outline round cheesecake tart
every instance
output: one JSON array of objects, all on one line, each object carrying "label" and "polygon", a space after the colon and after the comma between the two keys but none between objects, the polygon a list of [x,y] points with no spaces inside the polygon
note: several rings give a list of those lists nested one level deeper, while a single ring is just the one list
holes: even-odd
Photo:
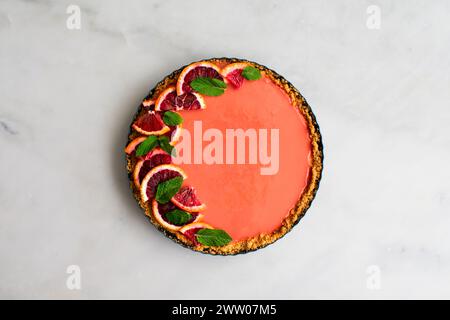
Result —
[{"label": "round cheesecake tart", "polygon": [[192,63],[173,72],[156,85],[141,103],[132,122],[125,150],[131,189],[139,204],[154,225],[168,237],[185,246],[199,252],[227,255],[253,251],[271,244],[291,230],[299,221],[310,206],[318,188],[323,166],[323,152],[320,131],[314,115],[306,101],[295,87],[271,69],[251,61],[231,58],[216,58]]}]

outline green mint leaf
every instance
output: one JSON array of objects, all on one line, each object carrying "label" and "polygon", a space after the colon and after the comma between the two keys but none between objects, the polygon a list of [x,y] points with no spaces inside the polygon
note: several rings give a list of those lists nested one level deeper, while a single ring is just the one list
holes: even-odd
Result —
[{"label": "green mint leaf", "polygon": [[228,244],[232,239],[224,230],[218,229],[209,229],[205,228],[198,231],[195,235],[197,239],[198,242],[206,246],[223,246]]},{"label": "green mint leaf", "polygon": [[159,183],[157,187],[156,197],[155,197],[158,202],[163,204],[168,203],[173,196],[178,192],[181,187],[183,180],[184,179],[180,176],[173,178],[163,182]]},{"label": "green mint leaf", "polygon": [[163,121],[166,125],[171,126],[175,126],[181,124],[183,121],[183,119],[180,114],[170,111],[166,111],[163,116]]},{"label": "green mint leaf", "polygon": [[195,79],[190,83],[191,88],[200,93],[209,96],[218,96],[224,93],[225,89],[227,86],[224,82],[218,79],[205,77],[199,77]]},{"label": "green mint leaf", "polygon": [[257,69],[251,66],[248,66],[244,68],[242,72],[242,76],[248,80],[257,80],[261,78],[261,72]]},{"label": "green mint leaf", "polygon": [[165,218],[167,219],[169,223],[179,226],[183,225],[187,223],[192,219],[192,215],[182,210],[178,209],[173,209],[175,210],[170,211],[165,214]]},{"label": "green mint leaf", "polygon": [[136,156],[144,156],[154,149],[158,144],[158,138],[155,136],[149,136],[148,138],[138,145],[138,146],[136,150]]},{"label": "green mint leaf", "polygon": [[169,154],[170,154],[174,157],[176,157],[176,151],[174,147],[170,144],[170,141],[168,137],[166,136],[159,136],[158,141],[161,148]]},{"label": "green mint leaf", "polygon": [[206,78],[211,80],[214,85],[220,88],[226,89],[227,88],[227,84],[223,81],[219,79],[215,78]]}]

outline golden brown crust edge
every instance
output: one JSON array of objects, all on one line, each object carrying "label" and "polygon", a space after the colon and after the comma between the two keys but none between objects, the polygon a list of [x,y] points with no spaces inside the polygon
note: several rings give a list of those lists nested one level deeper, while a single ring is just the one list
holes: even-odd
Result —
[{"label": "golden brown crust edge", "polygon": [[[215,63],[226,63],[245,62],[263,71],[269,78],[286,92],[290,96],[293,106],[299,109],[305,118],[307,122],[310,133],[312,150],[311,159],[311,169],[309,177],[309,182],[295,206],[292,208],[280,227],[269,234],[264,234],[242,241],[231,243],[225,246],[220,247],[192,246],[189,240],[179,233],[174,233],[163,228],[153,217],[151,207],[142,201],[140,197],[140,192],[135,186],[133,180],[133,171],[136,161],[134,156],[126,155],[128,176],[130,181],[130,186],[138,203],[142,207],[152,223],[154,225],[168,237],[178,243],[195,251],[218,255],[231,255],[253,251],[264,247],[274,242],[282,237],[296,225],[305,214],[312,202],[318,189],[321,177],[323,166],[323,149],[320,131],[314,115],[310,107],[304,98],[296,88],[289,82],[274,71],[262,65],[244,59],[230,58],[211,58],[213,59],[200,60]],[[161,81],[152,89],[144,100],[152,99],[153,100],[167,87],[174,84],[184,67],[182,67],[166,77]],[[139,134],[133,131],[130,124],[130,131],[127,144]],[[133,122],[143,110],[141,105],[134,117]]]}]

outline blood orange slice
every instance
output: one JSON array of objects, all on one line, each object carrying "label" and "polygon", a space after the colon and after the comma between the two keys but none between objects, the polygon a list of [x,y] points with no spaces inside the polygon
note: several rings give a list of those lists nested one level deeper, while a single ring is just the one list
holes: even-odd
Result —
[{"label": "blood orange slice", "polygon": [[176,97],[175,102],[175,109],[179,111],[180,110],[191,110],[204,109],[206,108],[206,104],[202,96],[199,94],[195,92],[189,92],[183,94]]},{"label": "blood orange slice", "polygon": [[175,109],[175,99],[177,95],[175,86],[170,86],[167,88],[162,92],[161,93],[156,100],[155,105],[155,110],[158,111],[164,111],[171,110]]},{"label": "blood orange slice", "polygon": [[188,92],[184,94],[178,95],[175,87],[171,86],[164,90],[159,96],[156,101],[155,106],[155,111],[181,110],[188,110],[205,109],[206,105],[202,96],[197,93],[193,92]]},{"label": "blood orange slice", "polygon": [[[171,203],[163,204],[158,203],[155,199],[152,202],[152,209],[153,215],[157,222],[161,224],[165,228],[172,231],[176,231],[182,228],[183,225],[175,225],[168,221],[166,214],[171,211],[178,208]],[[192,218],[186,223],[184,225],[188,224],[198,221],[202,216],[201,214],[197,213],[191,213]]]},{"label": "blood orange slice", "polygon": [[134,139],[125,147],[125,151],[127,154],[131,154],[136,148],[140,143],[147,139],[147,137],[138,137]]},{"label": "blood orange slice", "polygon": [[140,191],[142,200],[145,202],[154,197],[155,196],[158,184],[164,181],[180,176],[184,179],[188,178],[184,171],[180,168],[172,164],[162,164],[150,170],[145,176],[141,183]]},{"label": "blood orange slice", "polygon": [[170,155],[161,149],[156,147],[152,152],[146,155],[144,159],[139,160],[136,164],[133,173],[133,180],[136,186],[140,188],[141,181],[145,178],[146,174],[155,167],[164,164],[170,164],[172,159]]},{"label": "blood orange slice", "polygon": [[176,126],[169,126],[170,129],[171,130],[163,135],[167,136],[170,140],[170,145],[175,146],[176,144],[179,140],[181,136],[182,126],[182,124],[180,124]]},{"label": "blood orange slice", "polygon": [[207,228],[208,229],[213,229],[213,227],[208,224],[201,222],[196,222],[189,224],[179,229],[180,234],[181,233],[192,242],[193,242],[194,246],[199,244],[195,235],[199,230]]},{"label": "blood orange slice", "polygon": [[191,64],[184,68],[179,77],[177,81],[177,94],[180,95],[193,91],[190,84],[193,80],[199,77],[215,78],[220,80],[224,80],[220,73],[220,68],[214,64],[209,62],[197,62]]},{"label": "blood orange slice", "polygon": [[240,88],[244,81],[244,77],[242,75],[243,69],[249,65],[246,63],[233,63],[226,66],[226,67],[222,69],[221,74],[225,79],[226,83],[231,83],[234,88]]},{"label": "blood orange slice", "polygon": [[171,200],[176,206],[186,211],[191,212],[198,212],[204,210],[207,206],[198,199],[196,191],[192,186],[186,186],[188,185],[182,187],[178,192]]},{"label": "blood orange slice", "polygon": [[148,110],[154,110],[155,101],[150,99],[144,99],[142,103],[143,107],[147,109]]},{"label": "blood orange slice", "polygon": [[165,125],[161,118],[159,114],[158,114],[153,111],[149,111],[138,117],[138,118],[132,125],[133,129],[144,135],[161,135],[169,131],[171,129]]}]

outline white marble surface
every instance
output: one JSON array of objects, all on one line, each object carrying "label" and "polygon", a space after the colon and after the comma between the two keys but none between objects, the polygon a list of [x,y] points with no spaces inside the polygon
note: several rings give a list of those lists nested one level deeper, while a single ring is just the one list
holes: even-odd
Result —
[{"label": "white marble surface", "polygon": [[[216,1],[111,1],[1,0],[0,5],[0,279],[0,298],[191,298],[450,298],[450,109],[449,74],[450,30],[448,1]],[[169,72],[193,60],[219,56],[245,57],[276,69],[300,89],[314,109],[323,133],[326,160],[322,185],[310,211],[297,228],[274,245],[254,253],[233,257],[216,257],[193,253],[166,239],[145,220],[128,189],[122,150],[133,113],[148,89]],[[82,290],[68,290],[66,267],[79,264],[82,274]],[[66,29],[67,8],[71,3],[81,6],[81,30]],[[381,29],[367,29],[367,6],[378,5],[381,11]],[[367,282],[372,264],[380,269],[380,287],[374,290]]]}]

